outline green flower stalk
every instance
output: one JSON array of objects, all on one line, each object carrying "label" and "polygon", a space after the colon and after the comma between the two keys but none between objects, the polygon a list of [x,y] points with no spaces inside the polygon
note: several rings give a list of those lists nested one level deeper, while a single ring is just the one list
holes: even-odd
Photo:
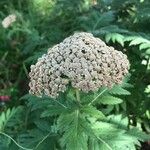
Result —
[{"label": "green flower stalk", "polygon": [[36,64],[31,66],[31,72],[29,73],[30,79],[30,84],[29,82],[30,89],[29,93],[39,96],[43,94],[54,98],[58,96],[59,92],[64,92],[69,82],[73,88],[83,91],[83,92],[96,91],[102,86],[111,87],[115,84],[120,84],[122,81],[124,76],[128,73],[129,67],[129,62],[126,55],[121,52],[116,50],[112,47],[107,46],[101,39],[95,37],[90,33],[80,32],[82,33],[77,33],[67,38],[62,42],[54,46],[48,50],[47,54],[45,54],[40,58],[38,60]]}]

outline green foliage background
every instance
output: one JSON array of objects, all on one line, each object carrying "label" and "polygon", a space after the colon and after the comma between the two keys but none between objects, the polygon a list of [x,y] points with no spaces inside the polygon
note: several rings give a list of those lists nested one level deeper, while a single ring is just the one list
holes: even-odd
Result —
[{"label": "green foliage background", "polygon": [[[0,137],[0,149],[4,150],[6,149],[13,150],[20,149],[11,138],[15,139],[22,147],[27,147],[42,150],[46,150],[46,147],[50,147],[51,150],[62,149],[73,150],[111,150],[117,150],[121,148],[127,150],[139,149],[139,144],[138,140],[143,140],[148,138],[142,131],[150,135],[150,0],[31,0],[0,0],[0,22],[7,16],[12,13],[17,14],[17,20],[10,28],[4,29],[0,24],[0,96],[7,95],[11,96],[11,101],[4,103],[0,102],[0,133],[2,133]],[[87,105],[93,99],[100,93],[91,93],[87,95],[81,92],[82,106],[73,101],[75,93],[68,89],[68,95],[64,98],[60,95],[59,100],[60,104],[53,101],[46,97],[43,102],[36,97],[28,95],[28,81],[29,83],[28,73],[30,70],[30,65],[36,62],[37,58],[46,52],[48,48],[60,42],[66,37],[74,33],[76,31],[84,31],[93,33],[97,37],[103,39],[106,43],[127,54],[131,64],[130,75],[126,77],[122,85],[116,86],[111,90],[106,92],[92,105]],[[134,144],[138,145],[135,148]],[[68,102],[65,101],[66,97]]]}]

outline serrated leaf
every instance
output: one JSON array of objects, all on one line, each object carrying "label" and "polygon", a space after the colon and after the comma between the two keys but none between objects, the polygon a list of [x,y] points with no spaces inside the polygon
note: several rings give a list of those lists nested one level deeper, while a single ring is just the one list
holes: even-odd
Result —
[{"label": "serrated leaf", "polygon": [[103,104],[108,105],[114,105],[122,103],[124,101],[122,99],[112,96],[104,96],[100,98],[99,99],[98,101]]},{"label": "serrated leaf", "polygon": [[130,131],[129,129],[127,133],[131,136],[135,137],[139,140],[142,141],[146,141],[150,140],[150,135],[145,133],[144,132],[139,130],[138,128],[134,127],[130,129]]},{"label": "serrated leaf", "polygon": [[129,46],[141,44],[139,43],[142,43],[140,38],[136,38],[138,39],[134,39],[134,40],[130,42]]},{"label": "serrated leaf", "polygon": [[110,33],[105,36],[105,41],[108,43],[109,42],[111,38],[111,34]]},{"label": "serrated leaf", "polygon": [[133,88],[134,86],[133,85],[129,83],[124,82],[120,85],[124,88]]},{"label": "serrated leaf", "polygon": [[139,48],[140,50],[150,48],[150,43],[142,43],[144,44],[140,44]]},{"label": "serrated leaf", "polygon": [[117,42],[123,46],[124,46],[124,39],[123,41],[124,37],[125,36],[120,35],[122,34],[115,33],[113,34],[112,35],[112,39],[113,43]]},{"label": "serrated leaf", "polygon": [[0,118],[0,131],[4,129],[6,126],[10,126],[17,122],[18,120],[17,119],[19,118],[13,119],[18,116],[16,115],[18,112],[19,114],[22,109],[21,107],[16,107],[18,108],[13,107],[12,109],[8,108],[6,111],[1,113]]},{"label": "serrated leaf", "polygon": [[116,37],[116,42],[117,42],[122,46],[124,46],[124,39],[123,41],[124,37],[122,35],[118,34]]},{"label": "serrated leaf", "polygon": [[118,85],[116,85],[111,89],[109,91],[110,94],[123,95],[130,95],[130,92]]},{"label": "serrated leaf", "polygon": [[78,110],[76,110],[76,111],[70,114],[63,115],[63,113],[60,118],[59,116],[58,123],[58,128],[63,134],[62,138],[60,139],[62,147],[63,147],[67,150],[78,150],[82,149],[87,150],[87,140],[88,140],[87,136],[84,132],[86,124],[85,120],[82,117],[81,118]]},{"label": "serrated leaf", "polygon": [[120,34],[116,33],[110,33],[106,35],[105,38],[105,39],[107,43],[108,43],[111,39],[113,43],[117,42],[121,45],[124,46],[124,39],[123,41],[124,38],[125,37]]},{"label": "serrated leaf", "polygon": [[41,117],[46,117],[58,115],[67,111],[67,109],[61,106],[57,105],[58,106],[53,105],[52,106],[48,106],[47,109],[47,111],[46,109],[43,113],[42,111]]},{"label": "serrated leaf", "polygon": [[148,49],[144,52],[149,55],[150,53],[150,49]]},{"label": "serrated leaf", "polygon": [[[145,134],[137,129],[136,130],[138,131],[132,131],[132,129],[128,129],[128,121],[127,117],[123,118],[122,119],[122,115],[110,115],[112,116],[108,116],[108,122],[98,121],[97,120],[94,124],[93,122],[93,129],[96,136],[93,140],[97,142],[92,143],[94,142],[90,143],[96,144],[96,148],[98,149],[111,150],[121,150],[119,149],[128,150],[136,150],[135,144],[136,145],[140,146],[140,142],[137,140],[140,140],[148,137]],[[94,145],[92,145],[93,149],[92,148],[90,149],[95,150],[94,147]],[[140,136],[141,138],[141,139],[139,138]]]},{"label": "serrated leaf", "polygon": [[136,38],[130,42],[129,46],[136,45],[138,45],[145,42],[150,42],[148,40],[141,37],[138,37]]},{"label": "serrated leaf", "polygon": [[114,124],[121,129],[122,126],[124,128],[122,129],[127,129],[128,123],[128,118],[126,117],[121,116],[123,115],[111,115],[107,117],[108,121],[109,122],[113,124]]},{"label": "serrated leaf", "polygon": [[42,119],[38,120],[35,120],[34,122],[35,124],[40,130],[50,132],[51,131],[50,124],[50,123]]},{"label": "serrated leaf", "polygon": [[113,32],[111,39],[114,44],[116,40],[116,37],[114,33]]},{"label": "serrated leaf", "polygon": [[133,36],[128,36],[126,37],[125,37],[124,41],[127,42],[131,41],[139,37]]},{"label": "serrated leaf", "polygon": [[95,107],[90,105],[88,106],[83,106],[85,107],[81,108],[81,112],[85,113],[87,115],[97,118],[105,118],[105,115]]}]

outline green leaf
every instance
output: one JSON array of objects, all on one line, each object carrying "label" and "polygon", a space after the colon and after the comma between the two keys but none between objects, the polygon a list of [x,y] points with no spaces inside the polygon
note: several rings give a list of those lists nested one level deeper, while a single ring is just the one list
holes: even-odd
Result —
[{"label": "green leaf", "polygon": [[135,144],[139,146],[140,144],[138,140],[142,140],[147,138],[148,137],[146,134],[139,130],[134,128],[134,130],[130,129],[128,129],[128,121],[127,117],[123,118],[122,115],[110,115],[112,116],[108,116],[108,120],[102,121],[96,121],[92,123],[93,125],[93,130],[95,134],[95,137],[91,137],[89,142],[91,150],[96,150],[100,149],[105,150],[121,150],[119,149],[126,150],[136,150]]},{"label": "green leaf", "polygon": [[138,36],[128,36],[124,38],[125,43],[126,42],[131,41],[129,45],[130,46],[134,45],[138,45],[142,43],[149,43],[149,40],[146,39],[142,37]]},{"label": "green leaf", "polygon": [[145,42],[147,42],[149,41],[141,37],[138,37],[136,38],[130,42],[129,46],[136,45],[138,45]]},{"label": "green leaf", "polygon": [[90,105],[88,106],[83,106],[83,108],[81,108],[81,112],[85,113],[85,115],[88,115],[92,117],[99,118],[105,118],[105,115],[95,107]]},{"label": "green leaf", "polygon": [[63,133],[63,135],[60,140],[61,142],[61,146],[65,148],[67,150],[87,150],[87,140],[88,140],[87,136],[84,131],[86,127],[83,126],[86,126],[85,120],[81,117],[78,110],[77,110],[73,112],[74,113],[64,115],[64,114],[61,115],[58,120],[58,127],[59,131]]},{"label": "green leaf", "polygon": [[150,49],[148,49],[144,52],[149,55],[150,53]]},{"label": "green leaf", "polygon": [[124,36],[120,34],[116,33],[110,33],[106,35],[105,38],[105,39],[107,43],[108,43],[111,39],[113,43],[117,42],[121,45],[124,46]]},{"label": "green leaf", "polygon": [[103,104],[108,105],[114,105],[122,103],[124,101],[122,99],[112,96],[102,96],[104,97],[100,97],[98,101]]},{"label": "green leaf", "polygon": [[114,85],[112,89],[109,90],[110,95],[111,94],[120,95],[130,95],[130,92],[125,89],[119,85]]},{"label": "green leaf", "polygon": [[62,113],[67,111],[67,109],[61,106],[57,105],[51,105],[53,106],[49,106],[46,108],[47,110],[46,109],[43,113],[42,111],[41,117],[46,117],[58,115]]},{"label": "green leaf", "polygon": [[123,47],[124,46],[124,42],[123,38],[125,38],[121,35],[119,35],[116,37],[116,41]]},{"label": "green leaf", "polygon": [[[40,150],[44,150],[46,146],[47,147],[51,147],[53,149],[55,147],[56,141],[56,137],[57,135],[53,133],[49,132],[45,132],[37,128],[33,128],[35,129],[28,130],[28,132],[22,133],[19,135],[18,140],[21,144],[22,146],[26,147],[26,146],[31,148],[31,150],[33,149]],[[50,130],[50,126],[49,124],[49,128]]]},{"label": "green leaf", "polygon": [[146,49],[150,48],[150,43],[144,43],[140,45],[139,48],[140,50],[145,49]]},{"label": "green leaf", "polygon": [[51,126],[50,122],[47,121],[43,119],[39,119],[41,120],[35,120],[34,122],[35,124],[40,130],[50,132],[51,131],[50,124]]},{"label": "green leaf", "polygon": [[132,41],[138,37],[134,36],[128,36],[126,37],[125,37],[124,41],[127,42]]},{"label": "green leaf", "polygon": [[105,39],[106,42],[108,43],[111,39],[111,34],[109,33],[110,34],[106,34]]},{"label": "green leaf", "polygon": [[117,42],[121,45],[124,46],[124,36],[120,35],[122,34],[114,33],[112,37],[112,39],[113,43]]},{"label": "green leaf", "polygon": [[33,95],[28,94],[24,95],[22,98],[21,96],[21,100],[29,100],[27,101],[28,103],[27,102],[28,107],[31,107],[31,111],[34,111],[38,109],[42,109],[47,107],[47,106],[56,103],[53,101],[55,100],[51,98],[46,96],[40,97],[35,96]]},{"label": "green leaf", "polygon": [[3,129],[7,126],[12,126],[17,123],[18,120],[16,120],[20,118],[17,118],[17,114],[21,112],[22,108],[23,107],[16,107],[18,108],[13,107],[12,109],[8,108],[6,111],[1,113],[0,118],[0,131],[5,130]]},{"label": "green leaf", "polygon": [[146,141],[150,140],[150,133],[149,135],[145,133],[144,132],[139,130],[138,128],[134,127],[131,128],[131,129],[126,132],[129,134],[129,135],[134,137],[141,141]]},{"label": "green leaf", "polygon": [[122,128],[123,129],[127,129],[128,124],[129,122],[128,123],[128,118],[126,117],[121,116],[123,115],[111,115],[107,117],[109,123],[111,123],[115,125],[121,129]]}]

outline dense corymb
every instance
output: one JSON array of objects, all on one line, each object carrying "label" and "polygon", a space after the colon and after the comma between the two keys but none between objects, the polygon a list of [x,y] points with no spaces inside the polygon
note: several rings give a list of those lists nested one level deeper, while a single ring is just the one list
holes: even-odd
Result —
[{"label": "dense corymb", "polygon": [[47,54],[45,54],[40,58],[38,60],[36,64],[31,66],[31,71],[29,74],[31,80],[29,84],[30,88],[30,93],[39,96],[43,94],[47,95],[51,97],[56,97],[60,92],[64,92],[68,83],[70,83],[73,87],[85,92],[93,91],[97,91],[101,86],[111,87],[115,84],[119,84],[122,82],[123,78],[128,72],[129,66],[129,62],[126,55],[121,52],[116,50],[112,47],[107,46],[101,39],[94,37],[91,33],[80,32],[82,33],[77,33],[67,38],[62,42],[54,46],[48,50]]}]

